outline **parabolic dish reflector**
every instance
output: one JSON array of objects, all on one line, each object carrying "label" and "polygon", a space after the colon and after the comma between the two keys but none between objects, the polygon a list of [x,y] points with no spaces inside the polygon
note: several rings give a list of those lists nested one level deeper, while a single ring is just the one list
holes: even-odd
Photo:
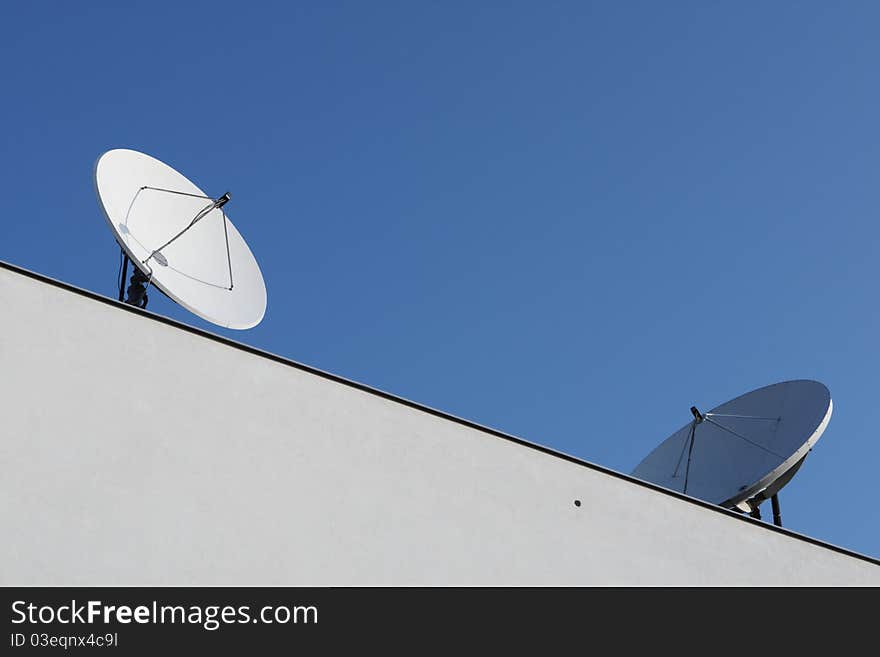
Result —
[{"label": "parabolic dish reflector", "polygon": [[750,392],[701,414],[667,439],[648,455],[632,472],[633,476],[694,497],[729,508],[749,499],[764,490],[802,460],[824,432],[830,419],[833,405],[828,388],[820,382],[808,380],[795,380],[770,385]]},{"label": "parabolic dish reflector", "polygon": [[186,309],[208,321],[227,328],[244,329],[257,325],[264,316],[267,298],[262,273],[250,249],[221,206],[215,208],[216,201],[178,171],[149,155],[128,149],[115,149],[102,154],[95,165],[95,182],[98,199],[115,238],[131,260],[157,288]]}]

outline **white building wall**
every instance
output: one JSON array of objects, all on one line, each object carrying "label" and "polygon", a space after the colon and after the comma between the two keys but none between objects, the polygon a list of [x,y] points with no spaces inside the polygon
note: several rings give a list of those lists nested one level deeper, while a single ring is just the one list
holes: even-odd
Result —
[{"label": "white building wall", "polygon": [[353,585],[880,584],[880,565],[634,482],[601,469],[522,445],[486,431],[234,346],[5,267],[0,267],[0,527],[0,585]]}]

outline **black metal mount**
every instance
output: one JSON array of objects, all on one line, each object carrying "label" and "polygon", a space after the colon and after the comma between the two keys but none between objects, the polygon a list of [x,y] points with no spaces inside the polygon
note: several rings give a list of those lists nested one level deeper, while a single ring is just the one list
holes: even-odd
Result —
[{"label": "black metal mount", "polygon": [[118,299],[127,304],[141,308],[145,308],[148,302],[147,287],[151,279],[143,273],[135,265],[125,297],[125,281],[127,276],[129,261],[128,255],[123,251],[124,260],[119,284]]}]

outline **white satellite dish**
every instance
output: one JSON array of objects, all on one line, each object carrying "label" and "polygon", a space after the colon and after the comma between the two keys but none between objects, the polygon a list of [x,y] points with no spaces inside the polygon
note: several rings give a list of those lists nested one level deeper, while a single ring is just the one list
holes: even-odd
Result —
[{"label": "white satellite dish", "polygon": [[259,266],[243,238],[222,209],[230,198],[228,193],[212,198],[175,169],[146,154],[126,149],[115,149],[102,154],[95,166],[95,182],[98,199],[110,227],[126,258],[120,291],[122,301],[128,259],[136,266],[126,303],[143,307],[147,304],[146,287],[152,284],[183,307],[206,320],[227,328],[246,329],[257,325],[264,316],[267,300],[265,284]]},{"label": "white satellite dish", "polygon": [[691,406],[693,420],[673,434],[648,455],[631,473],[636,477],[727,508],[737,508],[759,518],[758,504],[769,498],[773,500],[774,522],[781,525],[777,493],[792,477],[828,425],[833,406],[828,387],[816,381],[796,380],[770,385],[745,394],[704,413]]}]

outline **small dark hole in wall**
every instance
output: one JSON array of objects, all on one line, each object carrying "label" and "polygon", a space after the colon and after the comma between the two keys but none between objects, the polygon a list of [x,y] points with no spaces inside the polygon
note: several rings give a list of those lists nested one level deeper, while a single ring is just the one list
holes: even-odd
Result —
[{"label": "small dark hole in wall", "polygon": [[580,507],[581,505],[581,501],[579,500],[574,500],[574,504],[576,507]]}]

